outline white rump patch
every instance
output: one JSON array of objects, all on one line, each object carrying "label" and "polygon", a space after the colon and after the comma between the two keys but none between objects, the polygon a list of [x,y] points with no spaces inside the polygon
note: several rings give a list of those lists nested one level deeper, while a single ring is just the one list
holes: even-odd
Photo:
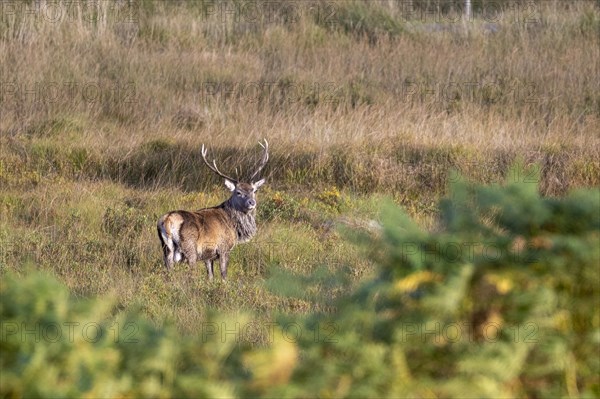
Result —
[{"label": "white rump patch", "polygon": [[179,232],[178,228],[175,228],[175,227],[171,225],[171,237],[173,242],[179,246],[180,241]]},{"label": "white rump patch", "polygon": [[161,230],[161,237],[163,242],[172,253],[174,249],[173,241],[168,237],[164,224],[161,224],[160,228]]},{"label": "white rump patch", "polygon": [[181,252],[180,249],[180,242],[179,227],[181,226],[175,226],[171,223],[171,240],[174,251],[174,262],[177,263],[181,261],[183,257]]}]

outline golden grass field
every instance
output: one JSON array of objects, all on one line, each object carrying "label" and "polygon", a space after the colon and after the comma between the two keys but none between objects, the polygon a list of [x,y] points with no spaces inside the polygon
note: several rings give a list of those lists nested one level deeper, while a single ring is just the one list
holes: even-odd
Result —
[{"label": "golden grass field", "polygon": [[[347,273],[354,284],[372,272],[372,264],[340,236],[336,224],[363,227],[377,218],[381,198],[390,197],[427,229],[436,229],[436,203],[447,191],[447,181],[453,169],[478,182],[502,182],[516,158],[538,165],[542,194],[559,197],[572,188],[600,186],[600,82],[599,9],[597,1],[514,3],[490,15],[476,14],[471,21],[461,21],[441,13],[405,14],[399,1],[285,2],[271,10],[236,10],[235,3],[136,1],[69,6],[59,1],[60,15],[51,17],[35,1],[2,3],[0,38],[0,269],[22,273],[34,267],[53,273],[77,296],[111,295],[123,309],[136,305],[158,324],[171,319],[183,333],[195,330],[209,307],[236,313],[247,308],[268,319],[274,312],[299,313],[328,309],[333,303],[316,304],[273,296],[263,285],[271,270],[284,269],[304,276],[320,268]],[[200,148],[204,142],[226,173],[245,173],[259,159],[261,138],[269,139],[272,156],[266,169],[267,185],[259,192],[258,235],[252,242],[235,248],[230,265],[230,281],[208,283],[204,269],[192,270],[180,263],[170,281],[166,281],[155,227],[158,216],[172,209],[196,209],[217,204],[229,195],[224,185],[201,163]],[[325,292],[331,302],[340,293]],[[527,172],[507,178],[527,179]],[[218,8],[224,4],[233,8],[224,13]]]}]

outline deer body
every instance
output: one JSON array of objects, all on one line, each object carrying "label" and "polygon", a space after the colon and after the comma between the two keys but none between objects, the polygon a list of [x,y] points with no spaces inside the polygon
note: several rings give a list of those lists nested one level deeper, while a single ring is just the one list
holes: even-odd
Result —
[{"label": "deer body", "polygon": [[[226,176],[219,172],[213,160],[214,169],[206,160],[206,152],[203,147],[202,155],[206,164],[216,173],[225,178],[225,184],[232,193],[230,198],[217,206],[194,211],[171,211],[161,217],[157,224],[158,235],[162,246],[165,266],[168,272],[172,270],[174,264],[183,260],[187,260],[190,266],[194,267],[198,260],[204,261],[209,278],[213,280],[213,261],[218,260],[222,278],[226,278],[230,252],[236,244],[249,241],[257,232],[257,228],[255,219],[256,201],[256,191],[266,180],[262,179],[254,183],[239,182]],[[262,168],[268,159],[268,144],[265,139],[265,153],[261,165],[250,179],[254,178]]]}]

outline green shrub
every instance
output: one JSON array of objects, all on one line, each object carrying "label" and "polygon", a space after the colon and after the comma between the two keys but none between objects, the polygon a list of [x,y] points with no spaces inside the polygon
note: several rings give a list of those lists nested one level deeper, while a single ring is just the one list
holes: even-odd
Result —
[{"label": "green shrub", "polygon": [[[234,342],[220,340],[220,334],[207,334],[183,340],[172,326],[168,325],[158,328],[134,312],[113,314],[117,311],[112,300],[74,300],[64,286],[49,276],[32,272],[25,277],[4,276],[0,288],[1,335],[0,340],[0,397],[115,397],[119,396],[146,397],[228,397],[233,395],[233,383],[220,377],[228,374],[226,367],[221,367],[235,347]],[[224,320],[206,320],[207,325],[220,325]]]},{"label": "green shrub", "polygon": [[330,325],[317,342],[309,335],[300,344],[303,360],[292,377],[293,384],[285,389],[267,391],[267,395],[346,397],[546,397],[575,396],[592,397],[600,395],[600,362],[596,356],[600,342],[600,319],[595,308],[600,292],[600,224],[600,191],[577,191],[563,199],[539,197],[537,184],[518,181],[502,186],[475,186],[459,181],[452,185],[451,196],[442,202],[440,208],[444,228],[434,234],[423,231],[395,206],[389,204],[383,212],[384,232],[382,237],[360,239],[367,244],[366,250],[380,265],[378,278],[368,282],[341,302],[335,315],[308,317],[305,327]]}]

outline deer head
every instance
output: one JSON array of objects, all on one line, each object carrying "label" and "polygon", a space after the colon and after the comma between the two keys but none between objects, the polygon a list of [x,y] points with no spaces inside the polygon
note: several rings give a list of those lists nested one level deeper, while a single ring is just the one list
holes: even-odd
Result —
[{"label": "deer head", "polygon": [[268,143],[265,138],[264,143],[258,142],[264,150],[263,156],[254,173],[244,182],[240,181],[222,173],[218,168],[214,159],[211,165],[206,158],[207,150],[203,143],[201,152],[203,161],[213,172],[225,179],[225,185],[232,193],[229,202],[234,208],[245,213],[253,211],[257,207],[256,196],[256,192],[265,182],[264,177],[256,181],[255,180],[268,161],[269,156],[268,151]]}]

